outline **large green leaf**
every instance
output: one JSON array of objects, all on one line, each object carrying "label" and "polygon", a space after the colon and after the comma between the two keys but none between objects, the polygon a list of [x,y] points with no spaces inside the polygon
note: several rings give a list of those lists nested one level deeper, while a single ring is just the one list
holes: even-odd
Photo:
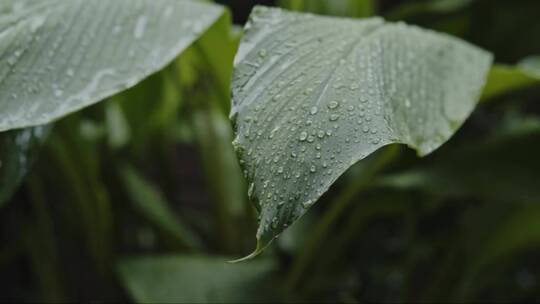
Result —
[{"label": "large green leaf", "polygon": [[0,206],[8,200],[17,188],[22,179],[26,173],[33,159],[34,151],[39,147],[49,131],[49,126],[42,126],[7,132],[0,134]]},{"label": "large green leaf", "polygon": [[43,124],[94,103],[134,85],[150,74],[164,67],[220,17],[224,10],[221,6],[186,0],[70,0],[45,0],[41,1],[23,0],[4,0],[0,5],[0,131]]},{"label": "large green leaf", "polygon": [[377,18],[358,20],[315,16],[262,7],[257,7],[252,14],[237,56],[233,85],[233,107],[231,117],[235,125],[236,137],[234,143],[249,182],[249,194],[260,213],[257,253],[302,215],[330,186],[349,167],[381,147],[393,143],[403,143],[417,150],[420,155],[426,155],[436,149],[450,137],[474,109],[491,62],[489,54],[456,38],[400,23],[387,23]]},{"label": "large green leaf", "polygon": [[269,279],[275,264],[268,260],[259,260],[244,264],[230,265],[222,258],[199,256],[165,256],[157,257],[147,257],[131,258],[122,260],[118,267],[121,278],[130,293],[137,303],[235,303],[244,302],[251,303],[259,301],[270,301],[277,298],[275,284],[269,284]]}]

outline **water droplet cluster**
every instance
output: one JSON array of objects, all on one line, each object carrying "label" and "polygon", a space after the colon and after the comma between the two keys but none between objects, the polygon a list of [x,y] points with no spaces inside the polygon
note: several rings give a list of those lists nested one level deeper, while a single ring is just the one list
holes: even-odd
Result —
[{"label": "water droplet cluster", "polygon": [[[428,152],[438,146],[456,129],[450,122],[447,103],[460,96],[466,101],[455,119],[462,121],[474,106],[474,94],[483,72],[476,72],[475,83],[463,86],[461,73],[471,73],[470,68],[460,57],[465,53],[475,57],[482,55],[476,50],[435,34],[401,24],[387,24],[378,18],[359,20],[340,19],[285,12],[279,9],[259,8],[253,12],[236,60],[237,64],[233,82],[233,103],[232,116],[237,136],[234,143],[250,185],[249,195],[261,211],[258,237],[266,241],[276,236],[305,212],[347,168],[382,146],[394,142],[401,142]],[[443,59],[436,53],[440,51],[444,52]],[[452,88],[440,84],[442,80]]]},{"label": "water droplet cluster", "polygon": [[133,0],[99,1],[73,0],[60,3],[52,0],[37,1],[15,1],[9,13],[12,19],[0,35],[0,47],[4,55],[0,61],[0,130],[22,127],[32,124],[46,123],[65,114],[101,100],[125,88],[133,85],[171,60],[192,42],[222,14],[222,8],[207,4],[188,1],[159,1]]}]

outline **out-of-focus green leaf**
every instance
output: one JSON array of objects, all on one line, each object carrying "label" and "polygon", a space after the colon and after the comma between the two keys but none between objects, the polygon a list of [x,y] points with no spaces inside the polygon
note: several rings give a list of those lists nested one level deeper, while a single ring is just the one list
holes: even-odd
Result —
[{"label": "out-of-focus green leaf", "polygon": [[241,303],[246,302],[251,303],[260,301],[269,302],[280,299],[276,289],[277,285],[270,282],[272,271],[275,265],[272,261],[263,259],[243,264],[227,264],[225,259],[212,257],[198,256],[165,256],[161,257],[150,257],[128,258],[121,261],[118,268],[122,281],[135,301],[139,303]]},{"label": "out-of-focus green leaf", "polygon": [[223,247],[232,253],[238,248],[232,248],[233,244],[237,243],[239,234],[234,232],[239,230],[239,224],[238,220],[241,220],[247,205],[246,186],[238,163],[233,149],[230,144],[233,137],[229,122],[226,116],[216,109],[216,107],[208,106],[208,107],[194,110],[193,116],[194,130],[200,150],[200,155],[207,182],[216,202],[215,214],[217,217],[217,224],[222,237]]},{"label": "out-of-focus green leaf", "polygon": [[310,208],[338,177],[352,165],[385,145],[396,143],[403,143],[417,150],[420,155],[425,155],[435,150],[449,138],[474,109],[491,62],[491,55],[458,39],[403,24],[386,23],[377,18],[359,20],[341,19],[288,12],[278,9],[258,7],[253,12],[236,58],[236,67],[233,82],[233,106],[231,117],[235,125],[236,136],[234,144],[249,182],[249,195],[260,213],[257,253]]},{"label": "out-of-focus green leaf", "polygon": [[138,211],[153,224],[167,233],[180,243],[191,249],[201,248],[202,242],[196,234],[195,234],[175,216],[162,194],[151,184],[135,171],[135,169],[125,165],[121,170],[121,175],[127,192]]},{"label": "out-of-focus green leaf", "polygon": [[501,132],[500,136],[475,143],[466,147],[459,147],[433,157],[427,164],[389,176],[383,177],[380,184],[405,189],[420,189],[441,196],[461,197],[468,196],[487,199],[492,201],[521,202],[531,202],[540,201],[540,178],[538,174],[540,166],[537,155],[540,155],[540,121],[534,120],[527,122],[525,118],[520,118],[521,127],[514,127],[506,133]]},{"label": "out-of-focus green leaf", "polygon": [[[81,121],[82,113],[75,113],[56,123],[55,127],[44,146],[44,151],[36,168],[36,174],[38,174],[43,185],[44,197],[48,200],[49,206],[55,206],[60,209],[65,217],[59,217],[67,223],[64,237],[68,235],[75,238],[74,242],[86,251],[97,272],[103,273],[109,271],[107,267],[112,254],[114,222],[111,201],[103,177],[101,164],[105,156],[101,154],[96,139],[89,139],[81,136]],[[61,235],[57,230],[54,234]]]},{"label": "out-of-focus green leaf", "polygon": [[191,65],[196,72],[196,76],[191,83],[183,82],[185,95],[191,97],[186,102],[189,106],[193,132],[195,141],[198,145],[200,158],[209,192],[214,202],[213,214],[221,249],[228,253],[239,252],[243,246],[239,245],[246,221],[246,212],[248,208],[245,182],[234,151],[231,144],[233,137],[230,122],[226,117],[230,109],[230,89],[233,67],[234,55],[238,47],[239,39],[235,39],[232,32],[232,25],[229,15],[225,14],[221,19],[212,26],[194,45],[186,55],[192,55],[189,62],[182,65],[182,70]]},{"label": "out-of-focus green leaf", "polygon": [[101,100],[134,85],[149,75],[162,68],[195,40],[223,14],[223,7],[202,2],[185,0],[97,0],[93,1],[81,0],[64,1],[60,0],[33,1],[29,0],[5,0],[0,5],[0,52],[6,55],[1,58],[0,81],[0,131],[43,124]]},{"label": "out-of-focus green leaf", "polygon": [[217,95],[218,99],[218,104],[224,113],[228,113],[230,109],[230,89],[233,67],[234,56],[238,47],[239,40],[233,31],[231,18],[229,13],[226,13],[200,38],[194,46],[206,67],[206,71],[211,71],[208,76],[212,77],[213,84],[218,91],[213,93]]},{"label": "out-of-focus green leaf", "polygon": [[512,66],[499,64],[493,66],[489,74],[487,83],[482,94],[482,99],[488,99],[494,97],[513,91],[540,84],[540,57],[530,57],[519,62],[516,66]]},{"label": "out-of-focus green leaf", "polygon": [[50,126],[39,126],[36,127],[6,132],[0,134],[0,206],[10,199],[10,198],[15,191],[31,165],[36,151],[48,134]]},{"label": "out-of-focus green leaf", "polygon": [[540,40],[532,37],[540,37],[540,22],[538,22],[538,13],[540,10],[540,1],[534,0],[477,0],[472,2],[470,8],[465,12],[469,17],[470,24],[466,35],[467,40],[493,52],[497,61],[505,63],[514,63],[528,56],[536,54],[540,54]]},{"label": "out-of-focus green leaf", "polygon": [[525,203],[490,203],[475,209],[468,209],[469,213],[462,225],[462,232],[459,238],[459,242],[455,243],[454,247],[456,258],[450,266],[460,273],[456,287],[452,294],[454,302],[469,302],[475,299],[476,292],[481,290],[490,275],[503,273],[504,268],[512,265],[504,261],[523,253],[528,250],[540,250],[540,206],[537,201]]},{"label": "out-of-focus green leaf", "polygon": [[525,73],[528,75],[535,77],[540,80],[540,56],[531,56],[524,59],[518,63],[518,67]]},{"label": "out-of-focus green leaf", "polygon": [[375,8],[375,4],[373,0],[280,0],[279,5],[284,8],[291,10],[338,16],[361,17],[368,17],[374,15]]},{"label": "out-of-focus green leaf", "polygon": [[463,8],[469,5],[474,0],[435,0],[431,1],[411,1],[405,2],[389,13],[386,17],[392,20],[399,20],[408,18],[415,15],[424,14],[435,13],[437,14],[453,12]]},{"label": "out-of-focus green leaf", "polygon": [[129,125],[122,109],[118,103],[114,102],[110,102],[105,105],[105,117],[106,121],[107,131],[109,146],[115,149],[121,148],[127,144],[130,139],[130,130]]},{"label": "out-of-focus green leaf", "polygon": [[500,223],[495,231],[492,230],[489,237],[483,246],[474,262],[474,268],[486,266],[494,263],[499,259],[503,258],[516,253],[521,250],[529,248],[540,248],[540,204],[536,203],[531,203],[527,204],[517,204],[514,211],[510,213],[504,221]]}]

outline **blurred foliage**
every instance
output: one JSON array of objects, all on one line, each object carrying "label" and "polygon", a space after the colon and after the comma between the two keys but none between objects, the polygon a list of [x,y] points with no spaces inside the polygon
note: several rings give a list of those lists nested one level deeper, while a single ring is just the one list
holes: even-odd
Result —
[{"label": "blurred foliage", "polygon": [[[0,208],[0,285],[2,301],[101,301],[166,302],[329,301],[335,302],[460,301],[540,301],[540,93],[540,89],[532,58],[515,67],[523,58],[540,55],[540,1],[526,0],[342,1],[290,1],[279,2],[289,8],[327,14],[354,16],[379,15],[454,34],[493,52],[500,64],[494,68],[481,105],[453,139],[429,157],[420,159],[406,147],[387,147],[351,168],[306,216],[285,233],[262,257],[244,264],[225,264],[226,260],[241,257],[254,248],[255,214],[248,202],[243,179],[230,142],[233,134],[228,121],[230,72],[240,32],[231,27],[230,16],[225,16],[173,63],[134,88],[55,123],[47,137],[27,178],[8,204]],[[232,1],[234,20],[241,20],[256,1]],[[12,143],[25,139],[15,133],[1,136],[0,152],[23,147]],[[17,181],[0,176],[3,185]]]}]

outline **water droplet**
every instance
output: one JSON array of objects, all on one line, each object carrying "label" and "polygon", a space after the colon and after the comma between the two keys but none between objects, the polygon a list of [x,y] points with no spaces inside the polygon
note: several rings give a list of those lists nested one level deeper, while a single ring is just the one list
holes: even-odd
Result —
[{"label": "water droplet", "polygon": [[307,132],[303,131],[300,134],[299,139],[300,141],[304,141],[306,140],[308,136]]},{"label": "water droplet", "polygon": [[313,204],[313,200],[310,200],[306,201],[302,203],[303,207],[307,209],[308,208]]},{"label": "water droplet", "polygon": [[137,39],[139,39],[143,37],[146,29],[147,19],[147,17],[143,15],[137,19],[136,24],[134,30],[134,37]]},{"label": "water droplet", "polygon": [[318,112],[318,108],[315,106],[313,106],[310,110],[310,114],[313,115],[314,115]]},{"label": "water droplet", "polygon": [[335,109],[339,106],[339,102],[334,100],[335,101],[331,101],[328,105],[328,108],[331,109]]},{"label": "water droplet", "polygon": [[409,108],[411,107],[411,103],[409,99],[406,99],[405,101],[405,105],[408,109]]},{"label": "water droplet", "polygon": [[112,30],[113,35],[117,35],[121,33],[122,27],[118,25],[116,25],[115,27],[114,25],[113,32]]},{"label": "water droplet", "polygon": [[332,121],[337,121],[339,119],[339,115],[337,114],[332,114],[331,116],[330,114],[329,120]]}]

